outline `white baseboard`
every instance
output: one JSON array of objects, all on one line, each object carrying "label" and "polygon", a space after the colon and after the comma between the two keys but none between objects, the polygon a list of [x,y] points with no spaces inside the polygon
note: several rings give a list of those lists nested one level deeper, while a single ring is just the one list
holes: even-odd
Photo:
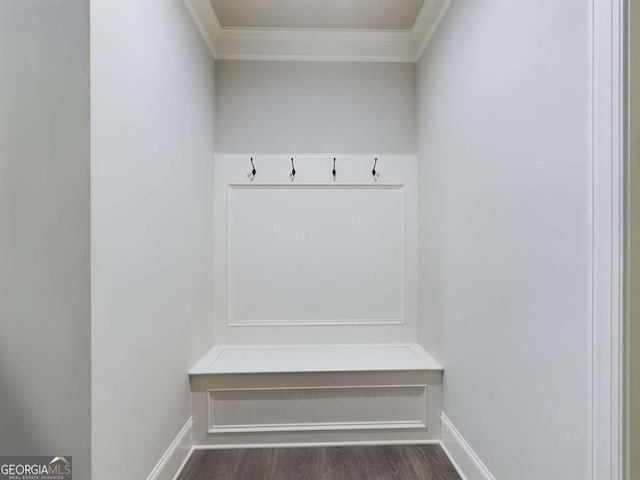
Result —
[{"label": "white baseboard", "polygon": [[491,473],[444,413],[441,413],[441,446],[459,473],[463,480],[495,480],[495,478]]},{"label": "white baseboard", "polygon": [[193,449],[193,419],[190,417],[158,462],[146,480],[175,480],[188,460]]},{"label": "white baseboard", "polygon": [[437,445],[441,442],[437,440],[387,440],[389,441],[382,440],[378,441],[365,441],[321,442],[289,443],[273,443],[243,444],[239,443],[235,444],[211,444],[195,445],[192,450],[216,450],[239,449],[287,448],[312,448],[350,446],[373,446],[396,445]]}]

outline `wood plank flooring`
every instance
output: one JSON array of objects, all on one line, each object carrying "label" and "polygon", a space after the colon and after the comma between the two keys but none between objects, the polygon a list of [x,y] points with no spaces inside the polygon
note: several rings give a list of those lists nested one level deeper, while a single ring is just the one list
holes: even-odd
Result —
[{"label": "wood plank flooring", "polygon": [[460,477],[442,449],[439,445],[417,445],[415,446],[365,446],[343,447],[256,449],[210,450],[196,450],[185,466],[178,480],[373,480],[460,480]]}]

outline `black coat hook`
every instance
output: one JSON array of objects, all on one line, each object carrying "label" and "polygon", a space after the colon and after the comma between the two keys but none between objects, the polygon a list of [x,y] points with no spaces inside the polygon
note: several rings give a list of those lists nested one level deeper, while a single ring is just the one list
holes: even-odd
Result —
[{"label": "black coat hook", "polygon": [[332,169],[333,180],[335,183],[336,179],[336,173],[337,175],[336,166],[336,159],[334,156],[333,161],[333,171]]},{"label": "black coat hook", "polygon": [[254,167],[253,157],[251,157],[250,160],[251,165],[252,169],[247,175],[248,178],[252,181],[253,181],[255,177],[257,172],[255,166]]},{"label": "black coat hook", "polygon": [[380,173],[376,170],[377,162],[378,161],[377,156],[375,159],[373,168],[371,172],[373,177],[375,181],[378,181],[379,176],[380,178]]},{"label": "black coat hook", "polygon": [[294,164],[294,159],[292,156],[291,161],[292,169],[290,175],[291,181],[295,181],[294,180],[296,173],[295,167]]}]

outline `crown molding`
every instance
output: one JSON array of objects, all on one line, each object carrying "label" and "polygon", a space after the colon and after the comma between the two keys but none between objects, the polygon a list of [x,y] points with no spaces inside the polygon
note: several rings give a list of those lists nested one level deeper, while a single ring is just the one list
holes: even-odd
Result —
[{"label": "crown molding", "polygon": [[317,61],[376,62],[399,62],[412,63],[418,60],[452,0],[426,0],[411,30],[355,30],[300,29],[225,28],[221,26],[210,0],[184,0],[187,7],[214,58],[219,59],[252,60]]},{"label": "crown molding", "polygon": [[222,29],[217,39],[217,59],[274,60],[332,61],[410,62],[415,61],[415,45],[409,31],[365,31],[343,30],[310,30],[304,29],[296,30],[274,29]]},{"label": "crown molding", "polygon": [[411,31],[416,46],[415,57],[415,61],[419,60],[423,52],[439,25],[453,0],[425,0],[425,1],[418,15]]},{"label": "crown molding", "polygon": [[185,3],[205,42],[214,58],[217,58],[217,38],[220,33],[222,28],[210,0],[184,0]]}]

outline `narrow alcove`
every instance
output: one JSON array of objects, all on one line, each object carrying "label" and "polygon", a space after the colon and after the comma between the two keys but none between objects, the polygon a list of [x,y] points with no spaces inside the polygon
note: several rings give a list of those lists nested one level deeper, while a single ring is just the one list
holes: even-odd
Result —
[{"label": "narrow alcove", "polygon": [[[212,348],[191,371],[194,430],[199,445],[326,442],[437,441],[440,437],[439,417],[442,400],[442,366],[419,344],[419,331],[429,327],[419,314],[418,169],[416,134],[416,68],[413,62],[313,61],[217,60],[216,65],[216,153],[214,161],[214,305]],[[310,384],[307,373],[315,374]]]},{"label": "narrow alcove", "polygon": [[[594,454],[596,444],[613,453],[619,441],[601,433],[613,430],[616,346],[619,342],[619,233],[610,229],[620,215],[621,154],[614,138],[620,138],[621,12],[618,2],[478,2],[427,0],[171,0],[93,2],[91,6],[91,415],[93,464],[97,474],[134,478],[174,476],[191,449],[383,443],[436,443],[443,446],[466,478],[584,479],[613,458]],[[131,444],[148,445],[135,459],[125,455]],[[129,459],[113,467],[112,457]]]}]

